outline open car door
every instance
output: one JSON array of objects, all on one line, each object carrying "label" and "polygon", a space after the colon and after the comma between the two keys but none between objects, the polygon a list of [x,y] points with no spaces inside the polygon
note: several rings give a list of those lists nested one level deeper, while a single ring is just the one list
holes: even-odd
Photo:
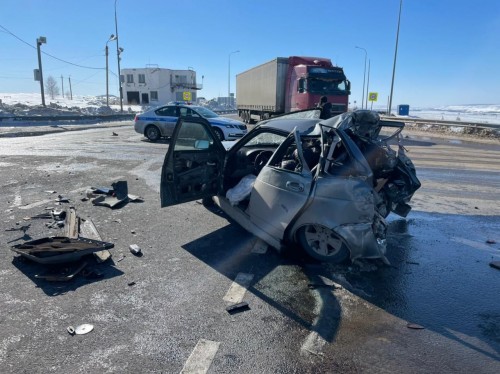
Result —
[{"label": "open car door", "polygon": [[203,118],[180,117],[176,124],[164,162],[162,169],[160,192],[161,200],[161,207],[165,207],[215,195],[221,185],[223,163],[226,151],[214,133],[209,122]]}]

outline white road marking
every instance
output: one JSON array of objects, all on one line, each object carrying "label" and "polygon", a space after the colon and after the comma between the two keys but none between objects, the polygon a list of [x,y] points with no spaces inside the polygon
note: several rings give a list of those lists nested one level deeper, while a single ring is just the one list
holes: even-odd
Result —
[{"label": "white road marking", "polygon": [[252,253],[260,254],[264,254],[266,253],[268,248],[268,244],[265,242],[259,239],[257,239],[251,250]]},{"label": "white road marking", "polygon": [[250,284],[254,276],[253,274],[243,273],[238,273],[234,281],[231,285],[229,289],[223,299],[224,301],[234,303],[238,303],[242,301],[246,291]]},{"label": "white road marking", "polygon": [[200,339],[189,357],[180,373],[183,374],[203,374],[207,372],[219,348],[220,342],[216,342],[203,339]]},{"label": "white road marking", "polygon": [[320,336],[316,331],[312,331],[308,336],[304,342],[300,350],[317,355],[321,355],[322,354],[322,350],[327,341]]}]

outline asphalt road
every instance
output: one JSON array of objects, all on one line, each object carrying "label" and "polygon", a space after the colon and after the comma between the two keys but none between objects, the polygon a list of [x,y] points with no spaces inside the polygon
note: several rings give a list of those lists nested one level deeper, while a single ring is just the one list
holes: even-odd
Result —
[{"label": "asphalt road", "polygon": [[[197,201],[163,209],[159,209],[159,176],[168,142],[150,143],[128,125],[116,127],[93,128],[83,131],[66,131],[41,136],[0,138],[0,210],[2,214],[0,234],[0,373],[17,373],[195,373],[296,373],[465,372],[500,373],[500,271],[487,265],[493,260],[500,260],[500,206],[497,201],[500,184],[500,145],[410,136],[404,140],[424,187],[414,196],[414,209],[406,219],[390,217],[389,267],[378,263],[344,266],[317,264],[299,256],[282,256],[264,246],[217,210],[209,211]],[[46,228],[45,219],[22,219],[45,212],[59,194],[68,198],[80,217],[93,220],[103,240],[114,243],[111,260],[100,264],[90,263],[87,268],[103,275],[100,279],[80,274],[70,282],[48,282],[34,277],[47,270],[45,266],[25,261],[8,249],[12,245],[33,239],[62,234],[63,230]],[[114,211],[82,200],[88,187],[109,187],[118,180],[127,180],[129,193],[143,197],[145,202],[130,202]],[[87,323],[95,327],[89,334],[71,336],[65,329]],[[250,309],[230,315],[225,307],[243,299]],[[137,243],[142,249],[143,257],[132,256],[128,245]],[[421,329],[408,329],[408,322],[425,327]],[[29,224],[25,232],[16,229]]]}]

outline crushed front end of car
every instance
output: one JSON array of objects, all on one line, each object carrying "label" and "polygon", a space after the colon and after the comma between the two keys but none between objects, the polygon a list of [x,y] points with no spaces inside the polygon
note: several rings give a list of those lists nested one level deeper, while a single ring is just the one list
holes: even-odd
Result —
[{"label": "crushed front end of car", "polygon": [[362,258],[379,258],[386,262],[386,246],[387,224],[385,218],[392,212],[405,218],[411,209],[409,203],[414,193],[421,185],[414,166],[401,142],[400,134],[404,127],[404,122],[383,121],[376,112],[364,110],[344,114],[320,122],[323,150],[320,162],[321,167],[315,177],[314,190],[310,198],[308,208],[303,210],[294,225],[294,229],[297,239],[309,254],[320,260],[335,262],[341,258],[338,254],[340,248],[329,250],[328,243],[329,237],[318,235],[324,228],[330,232],[330,237],[335,237],[341,240],[348,250],[351,261]]}]

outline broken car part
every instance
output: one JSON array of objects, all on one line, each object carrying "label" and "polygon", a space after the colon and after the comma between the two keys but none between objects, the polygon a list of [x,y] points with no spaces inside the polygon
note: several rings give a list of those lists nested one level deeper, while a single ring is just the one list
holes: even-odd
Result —
[{"label": "broken car part", "polygon": [[54,281],[59,282],[68,281],[72,279],[85,268],[89,264],[85,261],[76,265],[67,265],[63,268],[48,272],[43,274],[38,274],[34,277],[38,279],[43,279],[49,281]]},{"label": "broken car part", "polygon": [[141,248],[136,244],[131,244],[133,245],[129,245],[129,249],[132,254],[136,255],[140,255],[141,253]]},{"label": "broken car part", "polygon": [[234,314],[245,311],[250,310],[249,306],[247,302],[239,302],[241,303],[234,304],[227,307],[226,306],[226,311],[230,314]]},{"label": "broken car part", "polygon": [[[347,259],[380,259],[387,264],[386,251],[387,222],[385,218],[392,212],[405,218],[411,209],[409,203],[414,193],[420,186],[413,163],[407,156],[399,135],[405,126],[403,122],[381,120],[376,112],[365,110],[346,113],[326,120],[319,120],[319,110],[314,109],[290,114],[262,121],[242,139],[233,143],[221,142],[213,133],[209,123],[201,118],[180,118],[177,122],[163,165],[160,191],[162,207],[211,197],[221,209],[248,231],[279,250],[296,244],[312,257],[321,261],[340,263]],[[229,199],[227,194],[249,176],[255,177],[253,185],[236,199]]]},{"label": "broken car part", "polygon": [[71,239],[66,237],[48,237],[12,246],[11,250],[33,261],[44,264],[54,264],[68,262],[73,262],[78,260],[85,255],[106,249],[112,248],[115,244],[84,238]]}]

